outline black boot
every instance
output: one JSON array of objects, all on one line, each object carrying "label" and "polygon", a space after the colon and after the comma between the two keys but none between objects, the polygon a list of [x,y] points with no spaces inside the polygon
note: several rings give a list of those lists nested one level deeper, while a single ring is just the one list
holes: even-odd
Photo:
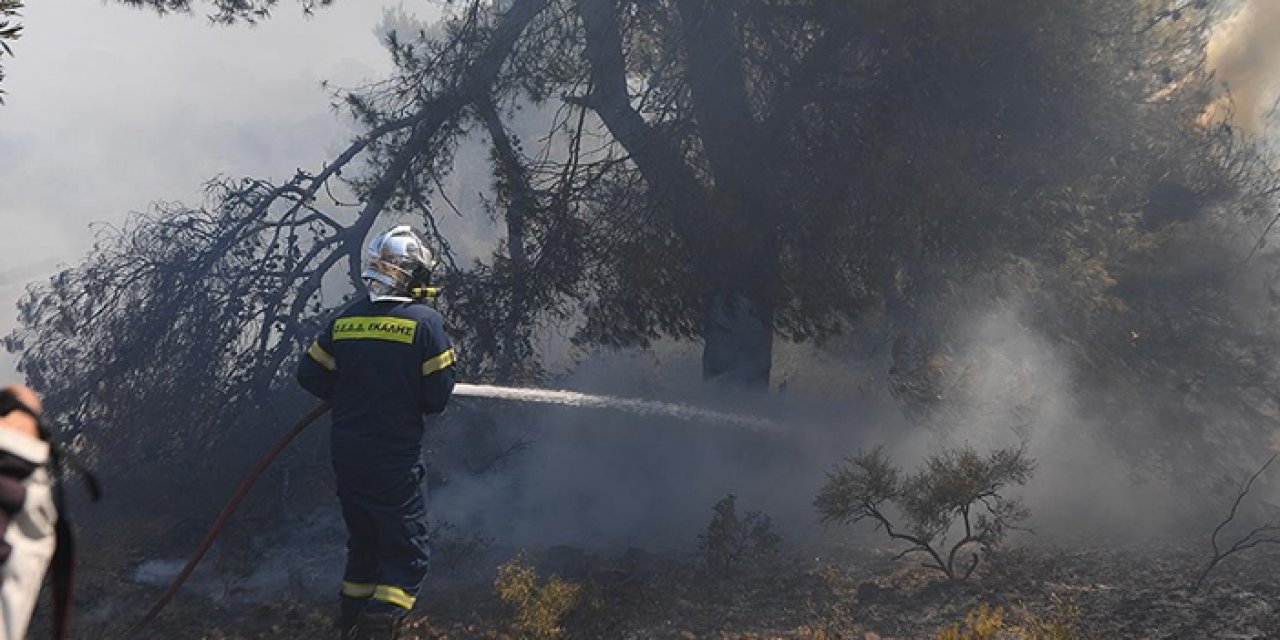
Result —
[{"label": "black boot", "polygon": [[356,626],[360,615],[368,603],[368,598],[355,598],[341,595],[339,614],[335,621],[335,626],[340,633],[340,638],[344,640],[354,636]]},{"label": "black boot", "polygon": [[358,617],[351,640],[397,640],[404,618],[404,614],[373,612],[363,611]]}]

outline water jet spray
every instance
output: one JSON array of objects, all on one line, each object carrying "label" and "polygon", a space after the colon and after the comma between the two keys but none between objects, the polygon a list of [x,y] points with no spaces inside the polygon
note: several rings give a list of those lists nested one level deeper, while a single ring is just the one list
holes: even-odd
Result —
[{"label": "water jet spray", "polygon": [[688,421],[739,427],[759,431],[773,431],[778,429],[778,425],[771,421],[760,417],[717,411],[683,404],[585,393],[572,391],[457,383],[454,388],[453,395],[584,408],[615,409],[641,415],[660,415]]},{"label": "water jet spray", "polygon": [[[642,415],[661,415],[689,421],[734,426],[755,431],[774,431],[779,428],[773,421],[758,417],[717,411],[683,404],[592,394],[571,391],[460,383],[454,386],[454,395],[461,396],[585,408],[614,409]],[[296,437],[331,409],[329,403],[325,402],[316,406],[294,424],[268,451],[259,461],[251,473],[233,494],[190,558],[167,589],[142,619],[131,627],[122,638],[133,638],[153,621],[178,592],[203,558],[249,491],[276,458]]]}]

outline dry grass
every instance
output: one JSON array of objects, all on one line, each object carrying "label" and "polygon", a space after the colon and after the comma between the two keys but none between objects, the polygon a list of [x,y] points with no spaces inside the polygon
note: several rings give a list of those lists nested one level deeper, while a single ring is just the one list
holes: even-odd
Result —
[{"label": "dry grass", "polygon": [[515,614],[512,623],[512,629],[516,637],[538,640],[557,640],[565,635],[564,619],[583,602],[583,587],[554,575],[541,584],[534,568],[530,565],[526,556],[522,553],[499,567],[494,587],[501,600],[514,608]]},{"label": "dry grass", "polygon": [[1015,611],[1016,622],[1007,618],[1004,608],[983,603],[966,614],[965,619],[940,630],[937,635],[937,640],[1078,640],[1082,638],[1079,629],[1082,614],[1078,607],[1055,596],[1053,600],[1054,610],[1048,615],[1037,614],[1023,607]]}]

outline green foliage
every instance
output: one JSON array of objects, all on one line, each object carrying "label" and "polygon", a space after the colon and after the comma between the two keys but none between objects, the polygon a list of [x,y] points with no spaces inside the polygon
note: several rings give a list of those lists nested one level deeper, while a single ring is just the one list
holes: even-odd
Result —
[{"label": "green foliage", "polygon": [[22,353],[17,367],[46,398],[46,405],[62,427],[84,435],[100,459],[122,468],[159,473],[172,464],[186,472],[209,461],[204,453],[219,443],[238,441],[238,446],[263,441],[303,405],[300,394],[277,393],[294,388],[292,364],[314,335],[333,301],[326,302],[320,291],[320,278],[341,256],[322,257],[322,248],[342,242],[328,218],[309,214],[301,207],[273,209],[259,201],[274,190],[258,181],[211,183],[210,194],[216,205],[205,210],[159,204],[149,213],[135,215],[123,229],[106,229],[99,235],[92,254],[81,265],[58,272],[45,286],[31,288],[18,309],[23,328],[3,339],[8,350]]},{"label": "green foliage", "polygon": [[[958,555],[972,546],[985,551],[1002,541],[1008,530],[1027,518],[1030,512],[1019,501],[1001,494],[1008,488],[1024,484],[1033,475],[1035,464],[1021,447],[999,449],[984,458],[968,446],[929,456],[918,472],[905,477],[888,460],[882,447],[850,458],[828,474],[828,479],[813,502],[823,521],[851,525],[869,519],[891,537],[912,544],[904,553],[923,553],[931,558],[924,565],[942,571],[949,578],[967,579],[979,562],[979,555],[973,552],[968,567],[957,565]],[[947,534],[957,527],[961,528],[961,537],[948,547],[944,547]],[[889,506],[895,506],[903,521],[897,526],[890,517]]]},{"label": "green foliage", "polygon": [[847,460],[828,474],[828,481],[821,489],[815,500],[815,505],[824,522],[837,522],[843,524],[854,524],[878,513],[883,505],[899,496],[902,482],[900,470],[891,464],[881,447],[867,453],[861,453]]},{"label": "green foliage", "polygon": [[[278,0],[114,0],[128,6],[151,9],[161,14],[180,13],[191,13],[197,6],[207,5],[213,12],[208,16],[211,21],[220,24],[233,24],[239,22],[252,24],[268,18],[273,8],[280,4]],[[308,14],[319,7],[332,4],[333,0],[297,0],[303,11]]]},{"label": "green foliage", "polygon": [[1029,513],[1016,501],[1003,498],[999,493],[1011,485],[1022,485],[1030,478],[1035,466],[1022,449],[1002,449],[994,451],[985,459],[972,449],[950,450],[927,458],[923,468],[902,483],[898,501],[913,533],[923,538],[932,539],[940,537],[948,531],[958,518],[963,518],[967,527],[969,512],[980,505],[989,511],[984,515],[978,515],[973,523],[978,539],[985,543],[993,543],[1003,538],[1003,525],[1024,520]]},{"label": "green foliage", "polygon": [[[15,21],[20,16],[20,12],[23,7],[23,0],[0,0],[0,60],[6,55],[12,56],[13,52],[9,43],[20,38],[22,34],[23,26]],[[0,84],[5,79],[3,65],[0,63]],[[4,91],[0,88],[0,105],[4,104]]]},{"label": "green foliage", "polygon": [[781,537],[773,532],[771,517],[759,511],[748,511],[740,517],[736,509],[736,495],[730,494],[713,506],[714,514],[705,533],[699,536],[699,546],[708,565],[713,571],[723,573],[728,572],[744,564],[777,554],[781,546]]},{"label": "green foliage", "polygon": [[583,603],[583,587],[554,575],[541,584],[534,568],[530,565],[527,557],[522,553],[499,567],[495,583],[495,589],[500,599],[514,609],[513,630],[519,637],[540,640],[555,640],[564,636],[563,619]]}]

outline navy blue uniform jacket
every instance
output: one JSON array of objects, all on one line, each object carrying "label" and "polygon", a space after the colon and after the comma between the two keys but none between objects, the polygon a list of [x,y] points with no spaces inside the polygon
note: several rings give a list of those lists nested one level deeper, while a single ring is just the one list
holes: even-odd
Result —
[{"label": "navy blue uniform jacket", "polygon": [[362,297],[334,318],[300,361],[297,380],[310,393],[332,403],[332,451],[335,467],[351,471],[408,469],[419,463],[424,429],[422,415],[443,412],[453,390],[455,353],[444,330],[442,315],[422,302],[372,301]]}]

